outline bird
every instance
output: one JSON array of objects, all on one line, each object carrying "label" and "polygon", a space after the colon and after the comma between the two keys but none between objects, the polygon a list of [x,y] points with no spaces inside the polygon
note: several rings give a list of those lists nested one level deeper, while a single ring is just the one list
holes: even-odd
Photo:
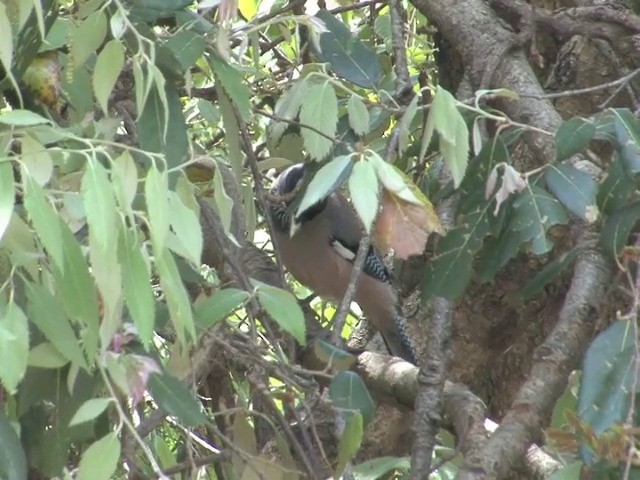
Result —
[{"label": "bird", "polygon": [[[296,215],[293,211],[293,207],[308,168],[305,163],[297,163],[284,170],[274,181],[270,190],[270,213],[272,220],[275,240],[283,265],[295,279],[324,299],[340,302],[348,286],[360,242],[364,235],[361,221],[351,203],[339,192],[333,193]],[[409,334],[407,323],[400,310],[397,295],[392,283],[392,277],[373,244],[368,250],[354,298],[367,318],[380,333],[391,354],[417,365],[417,355]]]}]

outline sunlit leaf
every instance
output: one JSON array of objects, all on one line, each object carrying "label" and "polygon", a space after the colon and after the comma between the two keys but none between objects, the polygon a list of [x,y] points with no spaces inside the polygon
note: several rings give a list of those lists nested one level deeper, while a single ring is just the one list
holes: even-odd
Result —
[{"label": "sunlit leaf", "polygon": [[363,223],[366,233],[370,234],[373,223],[377,215],[379,207],[379,193],[380,193],[377,176],[374,166],[369,162],[365,160],[361,160],[354,163],[352,171],[349,177],[348,184],[350,196],[355,209]]},{"label": "sunlit leaf", "polygon": [[111,432],[95,442],[83,453],[79,464],[77,476],[77,480],[110,480],[115,472],[118,465],[118,461],[120,457],[120,442],[115,432]]},{"label": "sunlit leaf", "polygon": [[359,97],[354,94],[352,94],[347,104],[349,119],[349,124],[356,134],[361,135],[368,133],[370,124],[369,113],[364,103]]},{"label": "sunlit leaf", "polygon": [[93,86],[96,98],[103,111],[108,115],[108,100],[123,67],[125,58],[123,45],[120,41],[113,39],[106,44],[98,56],[93,75]]},{"label": "sunlit leaf", "polygon": [[[303,125],[301,131],[305,145],[308,150],[310,155],[317,160],[321,160],[330,152],[336,133],[336,128],[338,120],[338,116],[337,99],[332,85],[329,81],[318,84],[315,84],[309,88],[308,95],[301,107],[300,112],[300,121]],[[305,128],[306,124],[314,129]]]},{"label": "sunlit leaf", "polygon": [[289,333],[302,345],[306,344],[306,325],[303,312],[296,299],[290,292],[276,287],[256,282],[258,283],[257,292],[257,296],[260,303],[263,308],[282,329]]},{"label": "sunlit leaf", "polygon": [[69,359],[65,357],[49,342],[43,342],[35,347],[29,352],[28,365],[32,367],[56,369],[61,367],[69,363]]},{"label": "sunlit leaf", "polygon": [[296,212],[296,217],[300,216],[305,210],[321,201],[336,190],[343,182],[351,171],[353,164],[351,156],[340,156],[327,163],[315,173],[311,181],[308,185]]},{"label": "sunlit leaf", "polygon": [[147,346],[153,337],[155,310],[154,298],[151,288],[150,272],[133,232],[126,228],[122,228],[120,232],[118,254],[122,270],[123,289],[128,308],[143,345]]},{"label": "sunlit leaf", "polygon": [[69,424],[71,426],[90,421],[99,416],[114,400],[113,398],[93,398],[83,403],[72,418]]},{"label": "sunlit leaf", "polygon": [[238,110],[243,120],[248,121],[251,117],[251,105],[250,101],[252,94],[242,76],[231,64],[222,60],[214,55],[210,55],[208,58],[212,69],[217,79],[220,83],[231,100],[233,104]]},{"label": "sunlit leaf", "polygon": [[468,162],[469,146],[469,132],[463,117],[457,109],[455,99],[448,91],[438,87],[432,103],[422,139],[422,148],[427,149],[435,130],[440,136],[440,147],[446,165],[451,172],[455,187],[459,186],[464,176]]},{"label": "sunlit leaf", "polygon": [[29,334],[28,321],[22,310],[14,303],[8,303],[0,313],[0,352],[2,352],[2,362],[0,362],[0,381],[9,394],[13,394],[26,372],[29,352]]},{"label": "sunlit leaf", "polygon": [[186,345],[186,335],[196,338],[195,326],[192,314],[191,303],[175,261],[172,255],[167,249],[160,253],[156,253],[156,266],[167,302],[168,307],[171,315],[171,319],[176,331],[177,336],[182,345]]},{"label": "sunlit leaf", "polygon": [[12,166],[11,162],[5,161],[0,162],[0,240],[1,240],[10,222],[13,210],[14,204],[15,187],[13,166]]},{"label": "sunlit leaf", "polygon": [[348,462],[353,458],[360,448],[363,438],[363,417],[358,411],[347,417],[346,424],[338,445],[338,457],[334,478],[340,478]]},{"label": "sunlit leaf", "polygon": [[149,216],[151,235],[155,249],[158,253],[163,250],[169,231],[170,222],[169,219],[169,206],[168,199],[169,195],[167,174],[166,171],[161,172],[153,165],[148,171],[145,183],[145,192],[147,211]]},{"label": "sunlit leaf", "polygon": [[80,23],[73,31],[71,35],[71,40],[72,56],[74,68],[78,68],[84,64],[92,54],[94,54],[102,43],[107,33],[107,16],[103,10],[97,10]]},{"label": "sunlit leaf", "polygon": [[333,369],[340,370],[346,370],[353,366],[357,360],[355,356],[340,349],[328,342],[321,340],[316,340],[313,345],[315,354],[319,359],[323,361]]},{"label": "sunlit leaf", "polygon": [[37,234],[41,242],[59,269],[64,270],[64,265],[61,226],[57,213],[46,198],[42,189],[34,179],[23,170],[24,198],[24,204]]},{"label": "sunlit leaf", "polygon": [[94,237],[102,249],[106,250],[108,245],[113,245],[113,241],[117,233],[116,225],[117,219],[117,210],[112,183],[109,178],[107,171],[98,160],[94,158],[92,162],[88,162],[83,176],[81,191],[88,223]]}]

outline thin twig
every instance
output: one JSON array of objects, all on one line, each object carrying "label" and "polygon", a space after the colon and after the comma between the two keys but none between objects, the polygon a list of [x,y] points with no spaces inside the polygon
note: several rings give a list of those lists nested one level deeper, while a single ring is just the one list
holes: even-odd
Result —
[{"label": "thin twig", "polygon": [[371,240],[370,236],[366,235],[360,241],[357,254],[353,264],[350,280],[339,307],[334,317],[334,322],[332,334],[332,339],[337,345],[340,340],[342,332],[350,306],[354,298],[357,288],[358,281],[362,272],[367,255],[371,244]]},{"label": "thin twig", "polygon": [[551,99],[567,97],[585,94],[588,94],[618,86],[624,86],[640,73],[640,67],[624,76],[612,81],[589,87],[554,93],[540,95],[523,93],[518,93],[518,95],[525,98],[542,99]]},{"label": "thin twig", "polygon": [[196,467],[197,468],[226,460],[230,457],[224,452],[216,454],[212,454],[197,458],[192,461],[185,461],[163,470],[163,474],[167,476],[171,476],[182,472],[187,470],[192,467]]},{"label": "thin twig", "polygon": [[260,109],[254,108],[253,111],[257,114],[264,116],[271,119],[275,121],[287,123],[296,127],[308,129],[329,140],[333,142],[334,144],[339,143],[346,143],[341,140],[326,134],[320,130],[310,125],[299,122],[299,121],[286,118],[268,112]]},{"label": "thin twig", "polygon": [[274,246],[274,252],[277,261],[279,278],[282,286],[286,285],[282,261],[276,239],[274,234],[275,228],[270,212],[270,206],[264,189],[262,185],[262,181],[258,165],[258,160],[252,147],[251,139],[246,124],[236,111],[236,117],[248,162],[253,177],[257,198],[267,223],[270,237]]}]

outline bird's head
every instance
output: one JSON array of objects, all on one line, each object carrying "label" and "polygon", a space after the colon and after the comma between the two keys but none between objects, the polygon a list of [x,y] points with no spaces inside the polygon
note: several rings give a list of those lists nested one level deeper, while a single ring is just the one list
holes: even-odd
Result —
[{"label": "bird's head", "polygon": [[287,168],[277,177],[272,186],[270,191],[273,196],[279,197],[280,201],[272,204],[271,212],[277,228],[288,233],[291,238],[296,234],[304,223],[314,218],[324,207],[326,203],[326,198],[301,212],[296,216],[294,212],[297,208],[302,197],[301,193],[305,176],[308,175],[309,169],[305,163],[298,163]]}]

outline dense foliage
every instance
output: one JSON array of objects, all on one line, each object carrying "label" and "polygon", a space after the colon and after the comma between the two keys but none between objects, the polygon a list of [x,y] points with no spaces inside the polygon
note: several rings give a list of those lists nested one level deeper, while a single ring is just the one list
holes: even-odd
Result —
[{"label": "dense foliage", "polygon": [[[379,246],[394,249],[396,260],[419,257],[419,276],[411,286],[424,305],[439,299],[456,303],[480,285],[489,286],[518,261],[536,265],[513,292],[513,305],[523,305],[566,281],[573,267],[592,250],[602,254],[627,290],[606,292],[615,308],[605,309],[580,371],[560,380],[569,386],[557,402],[545,439],[557,462],[553,479],[578,479],[582,468],[600,476],[636,475],[635,396],[637,390],[639,285],[636,228],[640,213],[637,179],[640,168],[640,123],[635,112],[623,105],[568,119],[553,129],[510,117],[496,106],[523,101],[527,93],[481,85],[466,99],[440,85],[435,29],[411,3],[373,1],[319,9],[298,1],[100,0],[8,0],[0,5],[0,89],[5,101],[0,120],[0,477],[12,479],[60,477],[86,479],[201,475],[205,478],[325,478],[346,472],[360,479],[407,475],[411,443],[365,451],[379,406],[388,401],[360,368],[362,362],[326,336],[336,312],[290,278],[287,286],[269,240],[268,183],[273,170],[305,159],[318,170],[296,206],[299,210],[343,187],[368,233]],[[431,478],[454,478],[464,461],[443,429]],[[527,137],[555,141],[555,149],[534,167],[521,160]],[[350,338],[358,316],[350,312],[345,327],[331,338]],[[400,364],[399,378],[408,371],[411,395],[417,394],[416,369]],[[428,332],[416,327],[417,344],[427,344]]]}]

